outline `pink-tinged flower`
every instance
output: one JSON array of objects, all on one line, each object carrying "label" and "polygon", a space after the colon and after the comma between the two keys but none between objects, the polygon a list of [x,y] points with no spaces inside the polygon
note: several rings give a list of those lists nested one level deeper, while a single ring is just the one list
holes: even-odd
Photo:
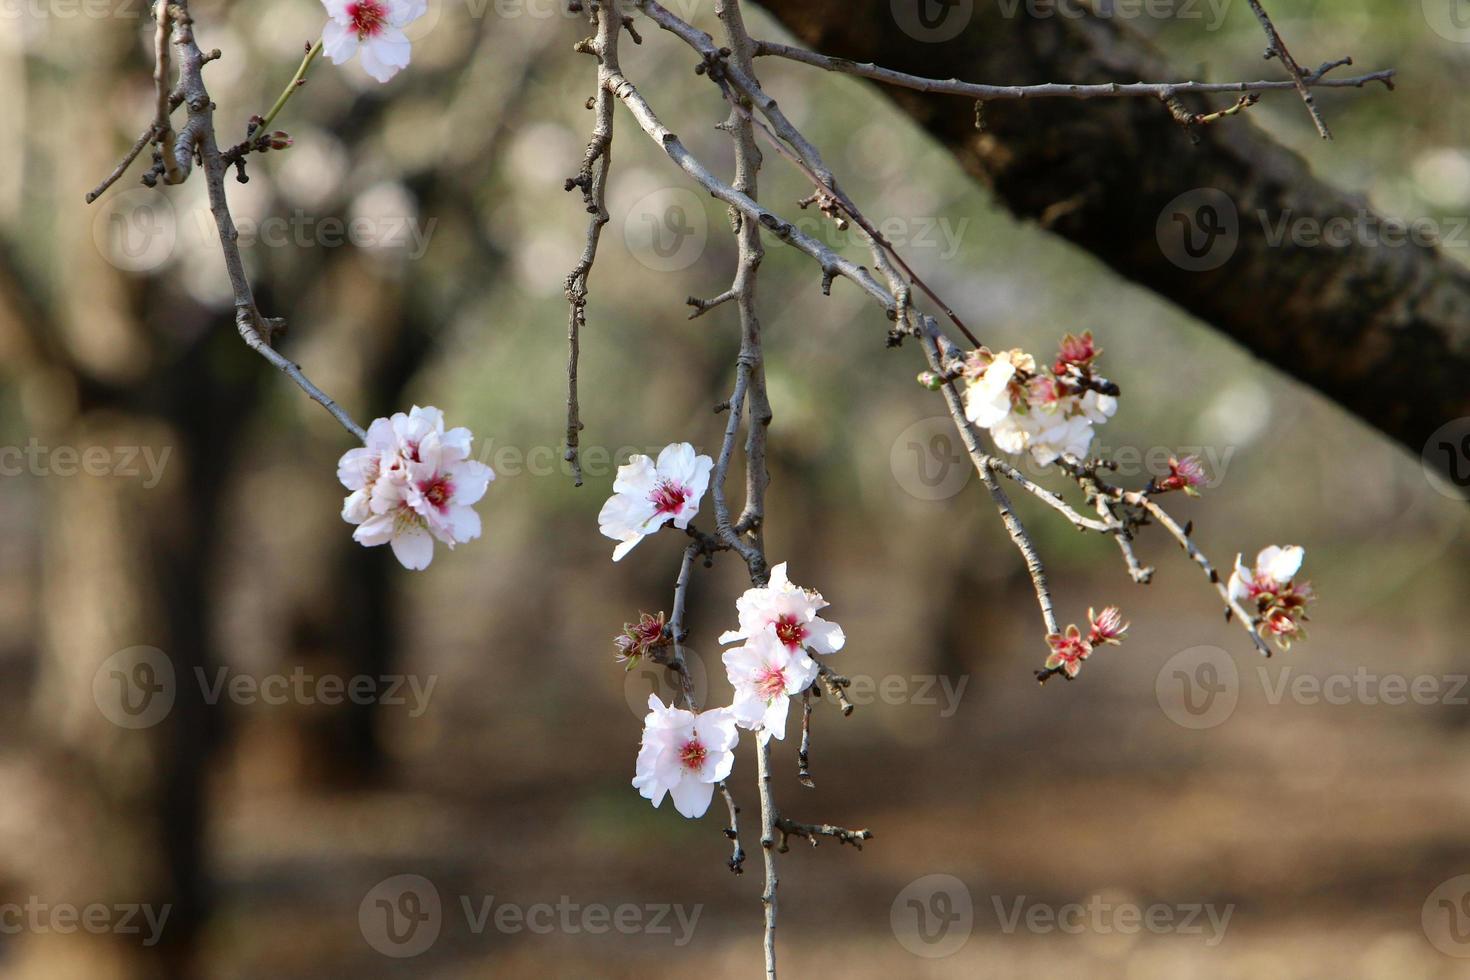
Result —
[{"label": "pink-tinged flower", "polygon": [[1304,560],[1305,550],[1299,546],[1282,547],[1273,545],[1261,550],[1257,556],[1254,569],[1249,569],[1243,565],[1242,556],[1237,555],[1235,569],[1229,582],[1229,591],[1232,598],[1238,601],[1254,598],[1264,593],[1274,592],[1292,581]]},{"label": "pink-tinged flower", "polygon": [[1049,634],[1046,639],[1052,651],[1044,666],[1049,670],[1061,670],[1069,678],[1075,678],[1079,673],[1082,662],[1090,656],[1093,650],[1092,644],[1082,636],[1076,624],[1068,626],[1065,634]]},{"label": "pink-tinged flower", "polygon": [[410,41],[401,30],[427,10],[426,0],[322,0],[330,19],[324,27],[322,36],[323,52],[335,64],[343,64],[359,52],[364,70],[378,82],[386,82],[410,62]]},{"label": "pink-tinged flower", "polygon": [[729,776],[734,764],[734,750],[738,737],[735,720],[728,707],[696,713],[664,705],[656,695],[651,694],[632,785],[656,807],[660,806],[666,794],[671,796],[678,812],[688,818],[697,818],[705,813],[711,801],[715,785]]},{"label": "pink-tinged flower", "polygon": [[845,636],[840,626],[818,617],[817,612],[829,605],[818,592],[801,588],[791,583],[787,577],[787,565],[783,562],[772,568],[767,586],[748,589],[737,601],[739,628],[722,634],[718,641],[722,644],[748,640],[762,634],[772,635],[793,654],[807,648],[821,654],[832,654],[843,647]]},{"label": "pink-tinged flower", "polygon": [[1272,545],[1258,553],[1254,568],[1246,568],[1239,554],[1228,587],[1230,597],[1256,616],[1256,630],[1262,637],[1275,640],[1282,649],[1289,649],[1293,640],[1305,638],[1306,607],[1315,597],[1309,582],[1299,584],[1294,581],[1304,559],[1304,549],[1298,546],[1279,547]]},{"label": "pink-tinged flower", "polygon": [[1068,372],[1068,365],[1087,367],[1102,352],[1095,345],[1092,333],[1088,331],[1077,337],[1069,333],[1065,335],[1059,346],[1059,353],[1053,368],[1054,373],[1064,377]]},{"label": "pink-tinged flower", "polygon": [[627,464],[620,467],[613,488],[615,494],[606,501],[599,515],[599,528],[602,534],[620,542],[613,552],[613,561],[619,561],[646,536],[671,520],[676,528],[685,529],[697,512],[700,501],[707,488],[713,463],[710,457],[696,454],[689,442],[668,445],[660,452],[656,463],[643,455],[633,455]]},{"label": "pink-tinged flower", "polygon": [[1197,487],[1204,483],[1206,476],[1203,465],[1197,456],[1190,455],[1180,459],[1171,457],[1169,461],[1170,473],[1155,484],[1155,492],[1168,492],[1180,489],[1192,496],[1199,496]]},{"label": "pink-tinged flower", "polygon": [[1090,628],[1087,642],[1094,647],[1104,644],[1121,644],[1121,639],[1131,624],[1123,623],[1120,610],[1117,606],[1108,606],[1098,615],[1090,607],[1088,612]]},{"label": "pink-tinged flower", "polygon": [[618,650],[617,661],[626,663],[629,669],[637,663],[639,659],[664,640],[665,618],[661,611],[657,616],[641,612],[638,622],[625,624],[622,633],[613,640]]},{"label": "pink-tinged flower", "polygon": [[770,632],[763,632],[751,637],[744,645],[727,650],[722,658],[735,693],[731,711],[738,725],[783,740],[790,698],[811,686],[818,673],[818,665],[799,647],[791,649]]},{"label": "pink-tinged flower", "polygon": [[478,502],[495,475],[489,466],[468,458],[473,434],[463,427],[445,431],[442,412],[435,408],[414,406],[410,413],[375,420],[368,429],[364,447],[350,450],[339,460],[338,478],[351,493],[344,501],[342,517],[358,527],[352,537],[365,546],[389,544],[403,567],[418,570],[430,565],[435,537],[450,547],[480,537],[482,524],[472,505]]}]

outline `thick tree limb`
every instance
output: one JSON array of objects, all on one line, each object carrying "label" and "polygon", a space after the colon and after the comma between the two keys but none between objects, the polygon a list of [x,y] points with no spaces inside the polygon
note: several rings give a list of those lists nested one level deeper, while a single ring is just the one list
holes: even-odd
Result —
[{"label": "thick tree limb", "polygon": [[[1172,301],[1418,453],[1436,427],[1470,412],[1470,271],[1438,249],[1408,241],[1388,246],[1377,232],[1335,246],[1299,247],[1272,239],[1284,220],[1383,228],[1362,200],[1313,178],[1305,162],[1240,117],[1210,128],[1193,128],[1197,146],[1169,113],[1150,100],[1026,100],[986,103],[982,131],[969,104],[951,95],[886,88],[891,97],[942,143],[1018,217],[1033,218],[1097,256],[1122,275]],[[1181,77],[1153,47],[1115,19],[1003,17],[994,5],[977,4],[965,30],[947,43],[922,43],[896,27],[888,4],[853,4],[840,0],[764,0],[763,5],[810,47],[827,54],[926,77],[976,81],[1105,83]],[[1207,187],[1225,195],[1239,216],[1234,252],[1215,269],[1191,272],[1174,263],[1161,247],[1156,224],[1178,195]],[[1221,109],[1196,95],[1177,96],[1198,113]]]}]

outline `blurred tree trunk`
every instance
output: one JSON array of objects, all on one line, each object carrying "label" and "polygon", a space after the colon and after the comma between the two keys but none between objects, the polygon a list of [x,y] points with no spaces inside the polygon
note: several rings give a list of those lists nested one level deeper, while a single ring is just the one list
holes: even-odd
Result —
[{"label": "blurred tree trunk", "polygon": [[[885,93],[941,143],[1017,217],[1030,218],[1095,255],[1125,277],[1165,297],[1418,453],[1435,428],[1470,411],[1470,271],[1436,248],[1355,241],[1345,247],[1297,248],[1271,244],[1270,230],[1287,218],[1356,221],[1365,203],[1314,178],[1305,162],[1240,116],[1201,131],[1198,147],[1155,99],[1039,100],[988,103],[978,130],[974,105],[963,99],[883,86]],[[920,40],[898,27],[889,3],[856,4],[843,0],[760,0],[764,6],[813,51],[932,78],[999,83],[1167,81],[1187,77],[1118,18],[1029,16],[1023,3],[1007,17],[998,3],[934,5],[936,15],[967,19],[963,30],[944,42]],[[1170,259],[1157,225],[1179,194],[1213,188],[1229,198],[1239,219],[1234,252],[1216,268],[1190,271]],[[1403,99],[1374,88],[1337,98]],[[1203,200],[1182,202],[1181,218],[1193,221]],[[1190,109],[1209,111],[1201,98]]]}]

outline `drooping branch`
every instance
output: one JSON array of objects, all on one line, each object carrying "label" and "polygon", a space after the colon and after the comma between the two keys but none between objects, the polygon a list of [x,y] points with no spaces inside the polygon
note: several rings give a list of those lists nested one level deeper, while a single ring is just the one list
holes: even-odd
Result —
[{"label": "drooping branch", "polygon": [[[224,180],[232,161],[220,150],[213,120],[214,105],[203,78],[203,67],[220,56],[217,50],[206,53],[197,45],[187,0],[171,0],[159,14],[172,23],[172,46],[177,50],[179,81],[165,101],[160,81],[159,111],[165,120],[174,106],[185,105],[188,119],[170,146],[163,145],[154,170],[144,176],[146,184],[152,175],[163,174],[166,184],[182,183],[191,175],[196,152],[200,162],[234,300],[236,326],[244,342],[328,411],[340,425],[362,442],[367,436],[342,407],[306,377],[299,366],[274,349],[272,340],[286,328],[284,319],[264,317],[257,306],[238,244],[238,233],[229,209]],[[87,199],[94,200],[123,173],[142,148],[137,145]],[[166,74],[167,57],[160,58],[159,78]],[[150,135],[161,131],[157,119],[148,129]]]}]

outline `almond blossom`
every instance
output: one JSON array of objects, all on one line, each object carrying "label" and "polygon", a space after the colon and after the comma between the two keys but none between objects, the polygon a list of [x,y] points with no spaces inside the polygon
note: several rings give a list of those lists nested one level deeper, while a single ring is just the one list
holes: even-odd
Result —
[{"label": "almond blossom", "polygon": [[1124,623],[1118,606],[1108,606],[1100,613],[1088,608],[1088,630],[1086,635],[1073,623],[1061,634],[1049,634],[1046,639],[1051,652],[1044,664],[1045,670],[1037,673],[1042,682],[1053,673],[1062,673],[1070,680],[1077,676],[1083,663],[1102,645],[1119,645],[1130,624]]},{"label": "almond blossom", "polygon": [[712,799],[715,785],[729,776],[734,762],[733,750],[738,739],[735,719],[728,707],[697,713],[664,705],[657,695],[650,694],[648,704],[650,711],[646,717],[632,785],[657,808],[668,794],[678,812],[688,818],[698,818],[706,812]]},{"label": "almond blossom", "polygon": [[736,690],[731,711],[738,725],[783,740],[790,697],[809,688],[818,675],[818,665],[801,648],[791,649],[772,632],[761,632],[750,638],[741,646],[729,649],[722,655],[728,678]]},{"label": "almond blossom", "polygon": [[1308,620],[1305,607],[1315,596],[1309,583],[1296,584],[1294,580],[1306,554],[1301,546],[1272,546],[1260,550],[1256,558],[1254,568],[1246,568],[1239,554],[1228,587],[1230,598],[1256,614],[1256,630],[1264,638],[1272,638],[1285,651],[1295,639],[1305,639],[1306,633],[1302,623]]},{"label": "almond blossom", "polygon": [[966,382],[963,395],[966,417],[973,424],[988,429],[999,450],[1016,455],[1028,451],[1039,465],[1049,465],[1062,456],[1084,457],[1092,443],[1094,426],[1103,424],[1117,412],[1116,386],[1094,374],[1094,363],[1099,353],[1089,332],[1078,338],[1068,333],[1050,370],[1038,369],[1034,357],[1018,349],[996,352],[982,347],[970,353],[960,371]]},{"label": "almond blossom", "polygon": [[602,534],[620,542],[613,551],[613,561],[619,561],[646,536],[671,521],[677,529],[685,529],[697,513],[699,504],[707,488],[713,463],[709,456],[697,455],[689,442],[668,445],[660,452],[656,462],[641,454],[634,454],[626,465],[620,466],[613,487],[615,494],[604,503],[599,515],[599,528]]},{"label": "almond blossom", "polygon": [[442,412],[438,408],[413,406],[412,411],[374,420],[367,430],[365,446],[347,451],[338,462],[338,479],[351,492],[343,502],[342,518],[358,527],[352,537],[365,546],[390,544],[397,559],[407,568],[419,571],[431,563],[435,538],[450,547],[480,537],[482,524],[472,505],[478,502],[495,476],[491,467],[469,458],[472,433],[463,427],[445,430]]},{"label": "almond blossom", "polygon": [[1075,678],[1080,671],[1081,665],[1092,653],[1093,647],[1089,640],[1082,636],[1077,626],[1073,624],[1068,626],[1064,634],[1050,634],[1045,638],[1052,651],[1045,663],[1045,668],[1050,671],[1062,671],[1069,680]]},{"label": "almond blossom", "polygon": [[818,592],[802,588],[791,583],[787,576],[787,566],[784,562],[772,567],[767,586],[748,589],[737,601],[739,628],[722,634],[718,641],[722,644],[751,639],[762,634],[774,635],[789,651],[798,652],[808,648],[819,654],[831,654],[842,648],[846,639],[841,627],[816,616],[817,612],[829,605]]},{"label": "almond blossom", "polygon": [[343,64],[359,53],[362,66],[369,75],[379,82],[386,82],[410,62],[410,42],[402,29],[427,11],[426,0],[322,0],[330,18],[322,32],[322,51],[335,64]]}]

